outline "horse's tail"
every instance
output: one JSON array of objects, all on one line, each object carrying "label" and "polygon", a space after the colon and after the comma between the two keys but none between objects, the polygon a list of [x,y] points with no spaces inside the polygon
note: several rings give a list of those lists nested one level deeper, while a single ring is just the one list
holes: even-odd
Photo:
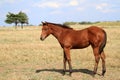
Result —
[{"label": "horse's tail", "polygon": [[101,54],[102,53],[104,48],[106,45],[107,39],[107,35],[105,31],[103,29],[104,37],[103,42],[101,44],[99,48],[99,53]]}]

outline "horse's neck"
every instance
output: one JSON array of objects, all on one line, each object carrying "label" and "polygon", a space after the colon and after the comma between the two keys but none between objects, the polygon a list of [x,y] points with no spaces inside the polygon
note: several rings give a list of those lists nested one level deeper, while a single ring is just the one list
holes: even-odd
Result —
[{"label": "horse's neck", "polygon": [[63,32],[63,29],[59,27],[55,27],[54,29],[53,27],[53,33],[52,34],[55,38],[59,40],[60,37]]}]

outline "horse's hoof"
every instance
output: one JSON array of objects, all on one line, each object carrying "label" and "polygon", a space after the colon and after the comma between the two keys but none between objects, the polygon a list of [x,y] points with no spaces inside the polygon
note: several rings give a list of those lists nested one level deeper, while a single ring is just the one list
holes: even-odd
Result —
[{"label": "horse's hoof", "polygon": [[70,78],[72,76],[72,72],[70,72],[69,74]]},{"label": "horse's hoof", "polygon": [[92,75],[92,77],[95,77],[96,73],[97,72],[93,72]]},{"label": "horse's hoof", "polygon": [[65,70],[63,70],[63,77],[65,74]]},{"label": "horse's hoof", "polygon": [[103,77],[106,71],[104,70],[103,70],[102,75]]},{"label": "horse's hoof", "polygon": [[103,70],[102,72],[102,76],[104,76],[106,71],[107,70]]},{"label": "horse's hoof", "polygon": [[93,74],[94,75],[97,73],[94,71]]},{"label": "horse's hoof", "polygon": [[61,74],[64,76],[65,76],[65,73]]}]

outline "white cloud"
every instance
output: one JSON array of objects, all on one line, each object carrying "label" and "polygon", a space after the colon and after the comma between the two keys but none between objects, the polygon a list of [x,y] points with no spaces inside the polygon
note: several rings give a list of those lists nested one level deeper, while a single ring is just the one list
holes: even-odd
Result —
[{"label": "white cloud", "polygon": [[10,3],[14,3],[16,1],[14,0],[4,0],[5,2]]},{"label": "white cloud", "polygon": [[38,2],[40,3],[36,3],[33,5],[41,8],[49,7],[52,8],[56,8],[60,7],[60,4],[56,2]]},{"label": "white cloud", "polygon": [[[18,2],[18,4],[24,0],[0,0],[0,7],[4,5],[7,6],[8,5],[10,7],[9,5],[16,5]],[[17,7],[16,6],[16,8],[17,8]]]},{"label": "white cloud", "polygon": [[66,7],[79,6],[81,2],[82,3],[86,0],[64,0],[60,1],[62,0],[58,0],[54,1],[56,0],[52,0],[50,1],[42,1],[36,2],[32,5],[34,6],[42,8],[59,8],[63,7],[61,8]]},{"label": "white cloud", "polygon": [[102,3],[96,6],[97,11],[98,10],[102,10],[106,7],[108,7],[108,4],[106,3]]},{"label": "white cloud", "polygon": [[0,3],[1,4],[8,3],[13,4],[17,2],[21,1],[23,0],[1,0]]},{"label": "white cloud", "polygon": [[70,6],[78,6],[79,4],[80,3],[76,0],[71,0],[69,3]]},{"label": "white cloud", "polygon": [[106,3],[102,3],[97,5],[96,4],[96,9],[99,11],[104,12],[102,13],[114,12],[114,10],[110,8],[110,5]]}]

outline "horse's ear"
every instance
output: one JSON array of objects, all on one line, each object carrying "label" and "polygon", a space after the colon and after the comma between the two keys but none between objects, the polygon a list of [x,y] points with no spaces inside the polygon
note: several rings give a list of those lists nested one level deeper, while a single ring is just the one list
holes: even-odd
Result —
[{"label": "horse's ear", "polygon": [[44,21],[40,22],[44,25],[46,25],[46,22],[42,22]]},{"label": "horse's ear", "polygon": [[42,21],[41,21],[42,24],[46,23]]}]

